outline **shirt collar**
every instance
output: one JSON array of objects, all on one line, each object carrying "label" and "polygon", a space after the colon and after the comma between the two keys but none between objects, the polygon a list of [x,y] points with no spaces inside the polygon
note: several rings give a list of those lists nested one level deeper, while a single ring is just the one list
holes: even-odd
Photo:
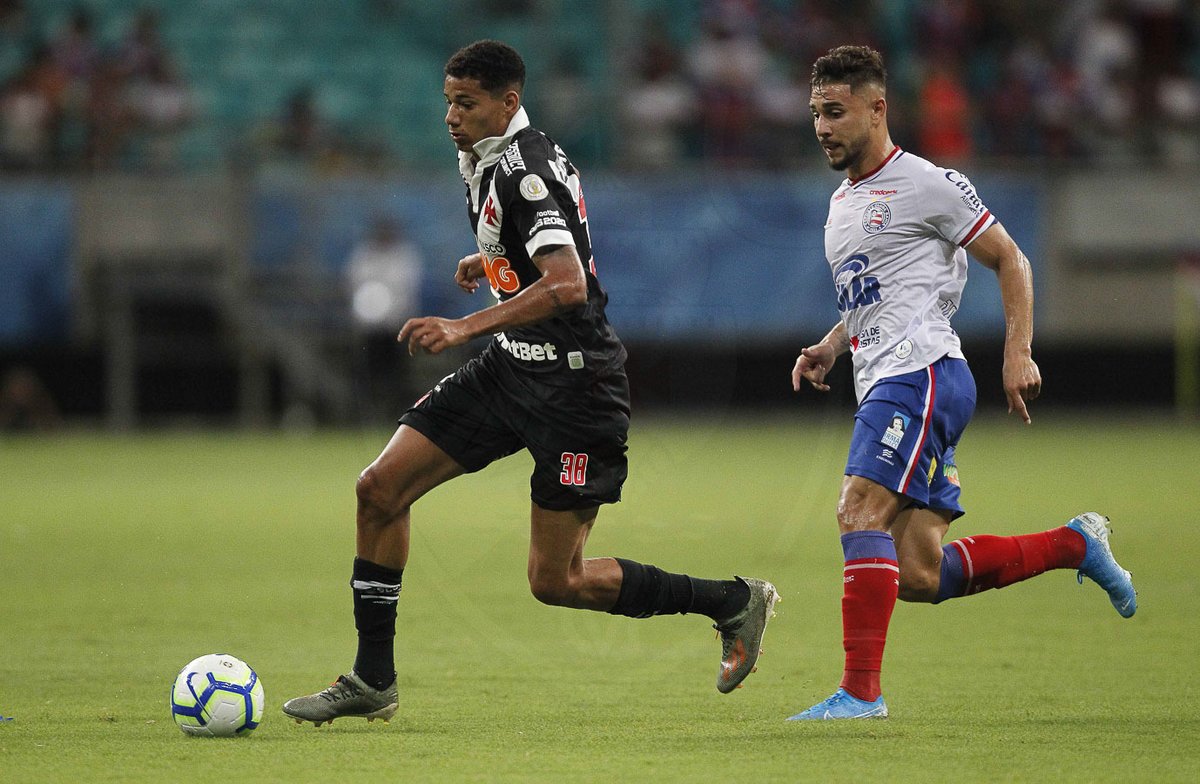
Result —
[{"label": "shirt collar", "polygon": [[855,179],[847,178],[846,183],[854,187],[876,176],[893,160],[899,156],[903,152],[898,145],[894,145],[892,149],[880,164],[870,171]]},{"label": "shirt collar", "polygon": [[509,145],[516,134],[530,126],[530,121],[523,105],[513,117],[503,135],[483,139],[473,145],[472,152],[459,151],[459,168],[465,181],[470,182],[472,176],[478,168],[487,166],[495,162]]}]

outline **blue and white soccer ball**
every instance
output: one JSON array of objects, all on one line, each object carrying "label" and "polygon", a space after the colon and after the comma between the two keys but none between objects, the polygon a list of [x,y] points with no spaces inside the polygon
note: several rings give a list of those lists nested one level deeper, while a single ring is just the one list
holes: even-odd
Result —
[{"label": "blue and white soccer ball", "polygon": [[171,708],[173,718],[183,732],[190,735],[228,737],[250,734],[261,722],[264,706],[264,693],[262,685],[253,669],[239,659],[227,654],[209,654],[193,660],[181,670],[174,683],[171,695]]}]

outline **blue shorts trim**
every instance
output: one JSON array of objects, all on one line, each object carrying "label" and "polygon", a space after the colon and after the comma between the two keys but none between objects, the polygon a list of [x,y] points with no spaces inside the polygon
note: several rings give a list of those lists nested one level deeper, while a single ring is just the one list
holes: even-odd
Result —
[{"label": "blue shorts trim", "polygon": [[974,411],[976,400],[975,383],[965,360],[944,357],[924,369],[880,380],[868,391],[857,412],[845,473],[870,479],[909,498],[918,506],[950,511],[956,518],[965,512],[958,502],[961,491],[954,451]]}]

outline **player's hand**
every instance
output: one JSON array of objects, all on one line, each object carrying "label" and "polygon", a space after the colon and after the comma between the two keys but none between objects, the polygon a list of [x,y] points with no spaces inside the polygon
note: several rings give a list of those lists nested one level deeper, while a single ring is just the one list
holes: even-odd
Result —
[{"label": "player's hand", "polygon": [[466,343],[471,337],[464,328],[461,321],[435,317],[420,317],[407,320],[398,334],[397,341],[401,343],[407,342],[409,356],[420,350],[430,354],[436,354],[448,348]]},{"label": "player's hand", "polygon": [[803,348],[795,363],[792,373],[793,390],[799,392],[803,380],[807,380],[815,390],[828,393],[830,387],[824,383],[824,379],[836,360],[836,354],[829,344],[825,342]]},{"label": "player's hand", "polygon": [[473,293],[480,286],[479,279],[485,277],[482,256],[478,253],[474,253],[459,260],[455,276],[455,281],[459,287],[468,293]]},{"label": "player's hand", "polygon": [[1020,355],[1006,353],[1002,373],[1003,383],[1008,405],[1008,413],[1016,412],[1026,424],[1030,424],[1031,420],[1026,403],[1037,398],[1040,394],[1042,381],[1038,367],[1028,354]]}]

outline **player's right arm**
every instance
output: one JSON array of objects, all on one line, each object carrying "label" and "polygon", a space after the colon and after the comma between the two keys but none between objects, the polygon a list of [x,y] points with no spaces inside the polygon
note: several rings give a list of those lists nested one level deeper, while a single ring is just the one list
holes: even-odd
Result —
[{"label": "player's right arm", "polygon": [[[403,326],[397,338],[398,342],[407,343],[410,356],[420,350],[434,355],[450,347],[461,345],[476,337],[537,323],[562,314],[586,304],[589,295],[582,264],[573,245],[548,245],[536,252],[531,260],[542,274],[539,279],[508,299],[459,319],[425,317],[409,319]],[[456,280],[466,264],[470,267],[471,256],[461,261]]]},{"label": "player's right arm", "polygon": [[817,391],[827,392],[831,388],[823,382],[827,374],[840,354],[844,353],[851,348],[844,323],[839,321],[820,342],[814,345],[802,348],[792,371],[793,390],[799,392],[803,380],[807,380]]}]

